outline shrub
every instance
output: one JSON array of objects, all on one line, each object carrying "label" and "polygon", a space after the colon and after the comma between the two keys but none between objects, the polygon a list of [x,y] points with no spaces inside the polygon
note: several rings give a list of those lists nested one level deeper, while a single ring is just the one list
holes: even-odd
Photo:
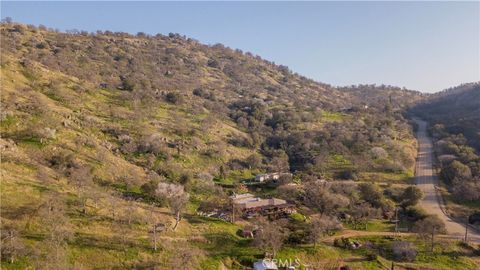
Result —
[{"label": "shrub", "polygon": [[344,170],[346,171],[342,171],[339,176],[340,176],[341,179],[350,180],[354,180],[354,181],[358,180],[358,178],[357,173],[353,170]]},{"label": "shrub", "polygon": [[415,259],[417,255],[417,251],[415,246],[413,243],[405,241],[397,241],[393,243],[392,248],[393,257],[397,260],[400,261],[406,261],[410,262],[414,260]]},{"label": "shrub", "polygon": [[293,221],[300,222],[304,222],[306,219],[307,218],[303,215],[299,213],[293,213],[289,216]]},{"label": "shrub", "polygon": [[258,259],[251,255],[243,255],[245,256],[240,256],[238,260],[239,260],[240,264],[245,265],[252,266],[254,262],[258,261]]},{"label": "shrub", "polygon": [[405,215],[409,217],[411,220],[415,221],[420,220],[426,217],[427,215],[427,213],[421,208],[413,206],[410,206],[405,209]]},{"label": "shrub", "polygon": [[209,67],[216,68],[220,68],[220,65],[218,61],[214,59],[209,59],[207,64]]},{"label": "shrub", "polygon": [[182,97],[179,93],[175,92],[168,92],[166,96],[166,101],[173,104],[180,104],[182,101]]},{"label": "shrub", "polygon": [[118,88],[118,89],[128,91],[133,91],[135,87],[135,85],[134,81],[129,78],[122,76],[120,76],[121,84]]},{"label": "shrub", "polygon": [[457,178],[455,178],[453,182],[453,194],[457,201],[472,201],[479,200],[480,198],[480,180],[473,181],[463,180],[463,181]]},{"label": "shrub", "polygon": [[404,191],[401,196],[402,202],[402,206],[405,207],[416,205],[423,196],[423,193],[418,187],[414,186],[408,186]]}]

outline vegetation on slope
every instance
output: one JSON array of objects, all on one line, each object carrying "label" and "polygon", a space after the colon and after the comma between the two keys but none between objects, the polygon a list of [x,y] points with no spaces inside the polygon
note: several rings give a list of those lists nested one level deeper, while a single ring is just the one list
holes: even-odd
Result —
[{"label": "vegetation on slope", "polygon": [[448,133],[455,134],[462,134],[467,138],[470,145],[480,151],[480,81],[473,83],[468,83],[447,89],[441,92],[436,93],[431,96],[424,102],[419,104],[413,108],[413,112],[419,114],[433,125],[438,124],[443,125]]},{"label": "vegetation on slope", "polygon": [[[2,268],[22,269],[30,266],[46,269],[71,268],[146,269],[157,268],[214,269],[218,268],[243,269],[264,256],[264,251],[277,250],[278,256],[301,257],[309,263],[323,265],[328,262],[316,259],[317,250],[338,258],[350,253],[347,249],[322,246],[312,249],[311,233],[312,222],[320,213],[334,222],[342,213],[351,216],[345,223],[356,228],[368,227],[372,220],[392,218],[395,204],[399,205],[410,223],[424,218],[412,208],[417,201],[406,194],[405,184],[413,174],[415,146],[411,128],[403,115],[404,100],[420,100],[416,92],[393,91],[366,106],[364,97],[303,78],[282,67],[240,51],[235,51],[220,45],[206,46],[176,34],[152,37],[141,33],[135,36],[122,33],[63,33],[21,24],[5,23],[1,25],[1,64],[2,230]],[[300,215],[273,221],[240,221],[233,223],[197,215],[197,210],[229,206],[227,195],[249,191],[265,197],[273,195],[289,199],[297,206]],[[252,179],[256,173],[269,172],[293,172],[293,178],[274,186],[247,187],[241,182]],[[279,240],[267,245],[241,237],[237,232],[254,223],[266,228],[280,228],[269,232]],[[384,190],[373,181],[384,185],[394,179],[399,183]],[[332,183],[328,188],[318,185],[317,179],[325,179]],[[166,225],[166,230],[153,234],[158,224]],[[173,196],[164,190],[174,190],[186,196]],[[336,182],[350,179],[361,183]],[[357,263],[362,267],[376,262]]]}]

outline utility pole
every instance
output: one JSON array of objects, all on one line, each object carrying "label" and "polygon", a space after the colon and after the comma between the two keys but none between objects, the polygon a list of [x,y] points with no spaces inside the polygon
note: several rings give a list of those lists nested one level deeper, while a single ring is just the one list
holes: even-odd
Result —
[{"label": "utility pole", "polygon": [[435,226],[433,226],[432,230],[431,245],[431,251],[433,254],[434,248],[434,238],[435,230]]},{"label": "utility pole", "polygon": [[468,229],[469,221],[468,223],[469,218],[467,214],[465,222],[465,240],[464,238],[465,243],[468,243]]},{"label": "utility pole", "polygon": [[156,225],[154,222],[153,226],[153,230],[154,246],[154,250],[157,251],[157,244],[156,229]]},{"label": "utility pole", "polygon": [[398,207],[395,207],[395,219],[393,221],[395,224],[394,237],[397,238],[398,236],[398,222],[399,224],[398,215]]},{"label": "utility pole", "polygon": [[153,225],[153,234],[154,250],[157,251],[157,234],[156,236],[157,221],[155,213],[153,206],[152,205],[151,213],[151,217]]},{"label": "utility pole", "polygon": [[395,232],[397,236],[398,233],[398,221],[399,223],[398,216],[398,207],[396,207],[395,210]]},{"label": "utility pole", "polygon": [[235,205],[233,201],[232,202],[232,221],[230,222],[234,223],[235,221]]}]

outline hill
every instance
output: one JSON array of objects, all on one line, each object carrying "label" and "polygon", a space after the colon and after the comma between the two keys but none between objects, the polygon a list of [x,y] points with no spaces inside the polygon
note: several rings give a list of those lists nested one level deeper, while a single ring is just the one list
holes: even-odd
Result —
[{"label": "hill", "polygon": [[[345,155],[354,158],[364,150],[353,153],[347,148],[356,143],[361,150],[385,143],[380,135],[388,129],[386,137],[412,139],[403,117],[396,111],[389,123],[374,113],[385,110],[384,100],[373,101],[369,110],[344,110],[362,106],[364,100],[348,93],[291,73],[288,69],[246,54],[217,45],[209,47],[187,38],[176,35],[149,37],[141,33],[136,36],[119,33],[75,34],[59,33],[16,24],[2,27],[2,48],[5,85],[3,118],[12,129],[4,129],[4,137],[40,142],[44,127],[56,131],[56,137],[61,137],[64,131],[86,136],[133,163],[145,167],[137,153],[174,163],[182,163],[181,167],[205,170],[213,174],[218,173],[218,163],[244,159],[255,151],[268,161],[284,158],[285,168],[275,168],[282,170],[302,171],[318,157],[309,153],[299,153],[305,147],[318,148],[317,152]],[[364,139],[352,138],[354,130],[363,130]],[[337,149],[328,149],[329,141],[337,145]],[[331,135],[339,132],[341,137],[328,139]],[[183,154],[185,160],[170,157]],[[415,92],[409,100],[420,98]],[[389,94],[396,101],[396,92]],[[169,174],[157,169],[163,175]],[[402,103],[393,105],[399,108]],[[396,147],[394,142],[389,148]]]},{"label": "hill", "polygon": [[480,82],[475,83],[469,83],[450,88],[432,95],[425,102],[420,104],[414,108],[414,112],[420,115],[434,124],[443,124],[449,133],[458,134],[463,134],[468,139],[470,144],[480,150]]},{"label": "hill", "polygon": [[[301,257],[305,262],[323,265],[332,259],[352,258],[362,268],[385,263],[385,258],[369,262],[364,254],[326,245],[313,246],[307,235],[313,219],[319,212],[334,215],[360,213],[359,208],[369,212],[344,226],[370,225],[392,230],[386,218],[392,215],[394,203],[412,176],[416,149],[411,127],[403,115],[403,109],[424,98],[416,92],[392,89],[384,93],[379,86],[374,92],[361,85],[354,89],[339,89],[307,79],[280,66],[256,56],[219,45],[207,46],[177,34],[151,36],[141,33],[134,36],[124,33],[101,32],[93,33],[79,32],[63,33],[44,28],[4,22],[1,26],[1,69],[2,229],[7,237],[2,239],[2,269],[20,269],[31,267],[46,269],[91,268],[122,269],[215,269],[219,268],[244,269],[273,249],[282,258]],[[205,217],[199,213],[232,208],[227,195],[248,192],[265,199],[274,196],[287,200],[299,211],[274,222],[244,219],[231,223],[220,217]],[[280,237],[280,249],[271,242],[263,246],[241,235],[240,231],[256,224],[265,228],[281,228],[281,234],[274,230],[271,238]],[[271,185],[249,185],[255,175],[267,172],[292,173],[292,177]],[[372,181],[386,186],[399,185],[385,193]],[[323,189],[318,183],[321,179],[333,183],[331,188]],[[317,252],[329,255],[327,260],[317,260]],[[325,204],[307,198],[317,196],[329,202]],[[342,180],[356,180],[358,184],[336,183]],[[430,257],[425,256],[423,263],[430,263]],[[384,250],[386,246],[378,244],[378,250]]]}]

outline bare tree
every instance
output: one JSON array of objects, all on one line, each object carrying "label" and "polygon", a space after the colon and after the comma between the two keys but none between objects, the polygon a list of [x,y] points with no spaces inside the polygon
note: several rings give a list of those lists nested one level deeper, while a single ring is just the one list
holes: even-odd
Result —
[{"label": "bare tree", "polygon": [[371,206],[369,203],[364,203],[353,205],[350,210],[350,212],[354,227],[356,229],[358,224],[364,223],[366,231],[368,228],[368,221],[379,216],[380,212],[380,210]]},{"label": "bare tree", "polygon": [[480,179],[479,177],[469,180],[462,180],[458,178],[454,178],[453,182],[453,186],[452,190],[454,197],[457,201],[473,201],[480,200]]},{"label": "bare tree", "polygon": [[94,207],[96,213],[100,208],[100,203],[103,198],[103,193],[97,190],[93,189],[89,192],[89,196],[93,203],[93,207]]},{"label": "bare tree", "polygon": [[123,210],[122,217],[123,215],[122,219],[130,226],[133,221],[138,220],[139,216],[139,214],[137,208],[134,201],[130,200],[126,200],[126,205]]},{"label": "bare tree", "polygon": [[40,181],[45,184],[47,184],[51,181],[52,177],[49,174],[48,170],[43,166],[39,166],[38,165],[37,170],[36,178]]},{"label": "bare tree", "polygon": [[185,209],[187,205],[189,198],[189,194],[185,191],[183,186],[174,184],[164,183],[163,182],[158,184],[156,191],[156,195],[166,200],[171,211],[175,218],[175,224],[172,230],[176,230],[177,227],[181,219],[181,214]]},{"label": "bare tree", "polygon": [[305,202],[307,206],[317,209],[321,215],[332,215],[340,208],[348,205],[349,199],[341,195],[332,193],[327,188],[316,183],[313,182],[305,187]]},{"label": "bare tree", "polygon": [[2,228],[1,239],[0,250],[1,248],[1,257],[8,259],[10,263],[14,263],[17,258],[22,255],[25,251],[25,247],[22,241],[21,241],[19,232],[15,228],[11,227]]},{"label": "bare tree", "polygon": [[255,169],[259,168],[262,164],[262,161],[261,156],[260,156],[257,154],[253,154],[246,158],[245,163],[248,165],[249,169]]},{"label": "bare tree", "polygon": [[64,204],[59,197],[58,194],[53,194],[49,200],[48,200],[39,211],[39,216],[43,227],[46,231],[46,238],[41,244],[44,248],[45,254],[39,254],[37,262],[39,268],[53,269],[66,268],[68,267],[67,255],[66,251],[67,245],[67,240],[71,238],[72,234],[70,230],[70,225],[68,217],[65,215]]},{"label": "bare tree", "polygon": [[414,231],[418,233],[418,234],[425,242],[429,240],[430,237],[431,243],[431,252],[433,252],[434,246],[434,238],[436,234],[445,233],[446,230],[444,222],[437,216],[435,215],[430,215],[421,220],[417,221],[414,226]]},{"label": "bare tree", "polygon": [[417,251],[415,246],[413,243],[405,241],[397,241],[393,243],[392,248],[392,252],[395,259],[401,261],[412,261],[416,258],[417,254]]},{"label": "bare tree", "polygon": [[117,209],[119,205],[117,197],[118,196],[118,192],[114,192],[109,196],[108,195],[107,200],[112,218],[114,221],[117,217],[117,213],[118,213]]},{"label": "bare tree", "polygon": [[170,262],[169,260],[170,269],[174,269],[185,270],[194,269],[197,267],[200,260],[203,255],[201,250],[192,247],[180,246],[182,247],[176,246],[174,248],[176,256],[170,256]]},{"label": "bare tree", "polygon": [[309,236],[310,240],[316,245],[320,239],[324,236],[332,233],[333,231],[342,229],[342,225],[341,224],[338,220],[337,218],[328,216],[317,216],[313,217],[310,225]]},{"label": "bare tree", "polygon": [[74,185],[79,197],[81,201],[82,209],[82,211],[85,215],[87,212],[87,196],[88,188],[92,181],[91,168],[87,166],[81,166],[77,168],[74,168],[70,174],[69,178],[70,182]]},{"label": "bare tree", "polygon": [[263,218],[257,220],[257,225],[259,229],[256,231],[254,240],[253,242],[255,246],[261,249],[266,252],[271,252],[275,257],[276,252],[282,247],[285,237],[286,236],[282,229],[284,229],[280,225],[274,222],[270,222]]}]

